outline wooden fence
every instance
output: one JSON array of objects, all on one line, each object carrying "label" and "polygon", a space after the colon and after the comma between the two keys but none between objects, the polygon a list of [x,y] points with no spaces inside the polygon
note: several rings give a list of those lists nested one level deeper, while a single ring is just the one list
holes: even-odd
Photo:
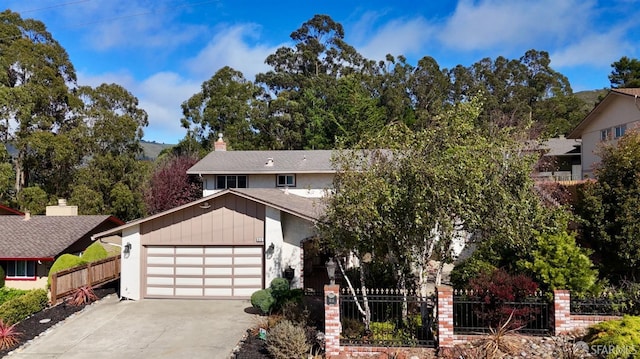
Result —
[{"label": "wooden fence", "polygon": [[59,299],[72,293],[78,288],[85,286],[97,286],[120,278],[121,260],[121,255],[111,257],[58,272],[51,275],[51,284],[50,288],[51,294],[51,303],[55,304]]}]

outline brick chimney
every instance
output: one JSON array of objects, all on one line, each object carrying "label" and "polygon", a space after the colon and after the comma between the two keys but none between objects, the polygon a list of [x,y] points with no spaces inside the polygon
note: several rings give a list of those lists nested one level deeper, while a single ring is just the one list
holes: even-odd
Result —
[{"label": "brick chimney", "polygon": [[218,139],[215,143],[214,146],[214,150],[217,151],[226,151],[226,144],[223,139],[223,134],[221,133],[218,134]]}]

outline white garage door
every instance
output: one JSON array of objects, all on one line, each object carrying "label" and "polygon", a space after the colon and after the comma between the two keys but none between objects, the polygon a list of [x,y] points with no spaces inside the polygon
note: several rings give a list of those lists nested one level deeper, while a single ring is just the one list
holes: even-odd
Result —
[{"label": "white garage door", "polygon": [[150,298],[239,298],[249,298],[253,292],[263,288],[263,255],[262,246],[146,246],[145,297]]}]

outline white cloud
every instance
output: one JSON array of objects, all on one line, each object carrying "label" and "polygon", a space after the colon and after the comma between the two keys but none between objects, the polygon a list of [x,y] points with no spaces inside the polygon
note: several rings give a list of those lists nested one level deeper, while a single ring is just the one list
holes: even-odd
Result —
[{"label": "white cloud", "polygon": [[253,81],[257,73],[268,71],[270,67],[264,63],[267,56],[275,52],[277,48],[283,45],[271,46],[257,43],[253,45],[248,44],[247,39],[257,38],[259,34],[259,27],[251,24],[244,24],[230,27],[222,27],[211,40],[194,58],[187,60],[186,64],[189,70],[196,75],[203,77],[208,78],[215,74],[219,69],[225,66],[229,66],[237,70],[241,71],[246,79]]},{"label": "white cloud", "polygon": [[521,0],[512,1],[498,0],[484,0],[476,1],[464,0],[459,2],[452,16],[446,21],[440,32],[439,39],[446,46],[453,49],[468,51],[475,50],[488,50],[492,48],[506,49],[527,46],[532,49],[548,43],[560,43],[570,40],[574,36],[583,32],[588,25],[593,9],[593,1],[570,0],[566,1],[548,0],[539,1]]},{"label": "white cloud", "polygon": [[430,40],[434,32],[434,28],[422,17],[411,18],[406,20],[402,19],[391,20],[370,33],[367,42],[358,46],[358,51],[367,58],[375,60],[383,60],[387,54],[395,55],[421,55],[423,48]]},{"label": "white cloud", "polygon": [[634,46],[626,42],[623,38],[624,33],[615,30],[608,33],[599,34],[595,34],[581,38],[578,42],[574,43],[551,54],[552,64],[555,67],[567,67],[585,65],[591,65],[601,67],[607,67],[629,52],[634,50]]}]

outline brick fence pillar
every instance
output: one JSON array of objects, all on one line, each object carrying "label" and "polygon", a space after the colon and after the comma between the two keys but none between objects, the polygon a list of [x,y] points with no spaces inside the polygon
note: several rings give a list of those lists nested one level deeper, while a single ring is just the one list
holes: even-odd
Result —
[{"label": "brick fence pillar", "polygon": [[555,335],[559,335],[565,333],[570,332],[573,328],[571,321],[570,306],[571,298],[569,290],[554,290],[554,311],[553,315],[554,323],[554,331]]},{"label": "brick fence pillar", "polygon": [[[324,298],[325,326],[325,350],[326,358],[336,357],[340,355],[340,344],[341,324],[340,320],[339,291],[339,285],[324,285]],[[328,304],[330,300],[332,304]]]},{"label": "brick fence pillar", "polygon": [[454,345],[453,314],[453,288],[449,286],[439,286],[436,288],[438,297],[437,300],[437,310],[438,332],[438,343],[439,347],[451,347]]}]

